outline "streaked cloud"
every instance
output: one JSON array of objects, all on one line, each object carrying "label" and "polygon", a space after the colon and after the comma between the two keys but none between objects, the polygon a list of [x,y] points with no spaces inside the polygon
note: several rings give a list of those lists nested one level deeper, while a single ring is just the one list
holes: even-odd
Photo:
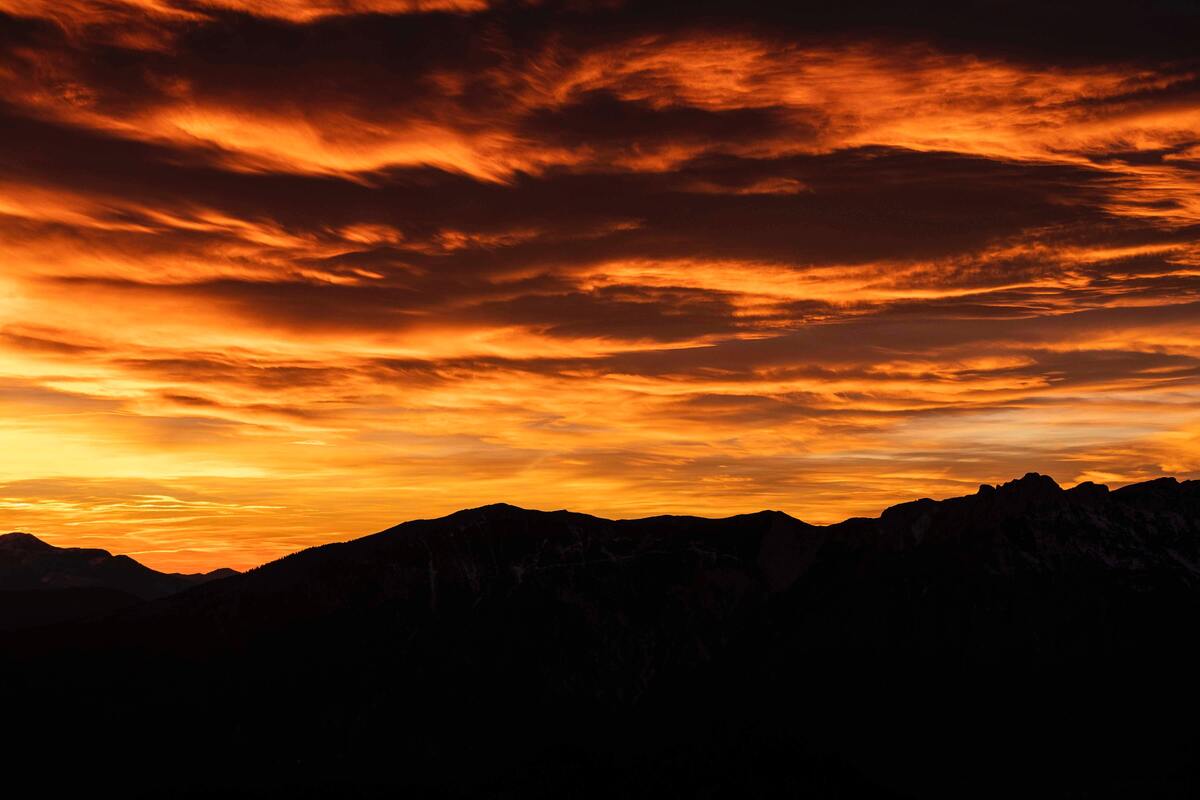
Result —
[{"label": "streaked cloud", "polygon": [[[816,523],[867,513],[905,497],[954,494],[1036,468],[1066,481],[1120,482],[1200,471],[1200,59],[1175,44],[1200,21],[1174,3],[1151,4],[1157,27],[1045,13],[1038,26],[1006,27],[969,14],[910,21],[879,3],[857,19],[831,11],[796,20],[757,6],[739,15],[716,4],[683,19],[634,4],[119,0],[79,4],[0,0],[0,505],[11,528],[130,553],[166,569],[244,566],[308,545],[495,500],[621,515],[682,511],[720,515],[774,506]],[[1073,24],[1082,34],[1066,42],[1051,35]]]}]

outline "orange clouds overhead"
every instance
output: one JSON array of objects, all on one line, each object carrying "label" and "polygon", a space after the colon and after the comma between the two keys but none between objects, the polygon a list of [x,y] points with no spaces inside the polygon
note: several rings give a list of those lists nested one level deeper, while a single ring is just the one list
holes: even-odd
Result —
[{"label": "orange clouds overhead", "polygon": [[155,1],[57,4],[0,1],[0,503],[5,529],[27,528],[56,543],[99,544],[165,568],[244,567],[300,547],[493,500],[621,515],[674,511],[722,514],[776,507],[817,523],[869,512],[903,497],[952,494],[1036,468],[1067,481],[1197,473],[1200,385],[1200,65],[1178,33],[1198,23],[1186,14],[1146,29],[1051,13],[1017,30],[961,14],[900,21],[881,3],[867,15],[772,16],[775,10],[709,8],[684,21],[635,4]]},{"label": "orange clouds overhead", "polygon": [[303,23],[327,17],[347,15],[447,12],[465,13],[485,10],[488,6],[487,0],[91,0],[87,2],[73,2],[69,0],[2,0],[0,10],[18,16],[47,18],[64,25],[127,23],[136,15],[144,16],[147,21],[203,21],[208,13],[225,10],[261,17],[274,18]]}]

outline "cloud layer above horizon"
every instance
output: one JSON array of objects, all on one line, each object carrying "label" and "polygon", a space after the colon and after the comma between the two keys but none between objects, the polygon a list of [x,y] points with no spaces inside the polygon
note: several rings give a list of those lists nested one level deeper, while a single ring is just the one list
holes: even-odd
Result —
[{"label": "cloud layer above horizon", "polygon": [[58,545],[102,546],[169,570],[244,567],[308,546],[491,501],[621,516],[671,512],[723,515],[776,507],[811,522],[830,522],[919,496],[952,496],[1035,469],[1067,483],[1200,475],[1200,11],[1183,2],[1061,4],[925,3],[899,11],[886,2],[786,14],[767,4],[502,3],[472,0],[0,0],[0,528],[31,530]]}]

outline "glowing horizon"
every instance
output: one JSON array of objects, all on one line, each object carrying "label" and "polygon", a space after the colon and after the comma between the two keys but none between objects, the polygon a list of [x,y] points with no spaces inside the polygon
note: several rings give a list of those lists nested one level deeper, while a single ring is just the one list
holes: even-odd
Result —
[{"label": "glowing horizon", "polygon": [[622,517],[672,513],[724,516],[774,507],[811,523],[830,523],[921,496],[950,497],[1037,470],[1067,484],[1200,476],[1200,58],[1111,25],[1059,49],[987,34],[991,20],[961,31],[832,20],[754,24],[714,12],[683,21],[622,4],[517,4],[462,0],[109,0],[95,3],[0,0],[0,510],[0,530],[25,530],[60,546],[98,546],[168,571],[252,566],[295,550],[496,501]]}]

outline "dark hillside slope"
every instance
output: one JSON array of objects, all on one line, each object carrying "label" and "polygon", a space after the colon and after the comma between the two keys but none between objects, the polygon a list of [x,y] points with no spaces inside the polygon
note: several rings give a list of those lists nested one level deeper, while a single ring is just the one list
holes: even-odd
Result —
[{"label": "dark hillside slope", "polygon": [[94,617],[101,617],[141,602],[140,598],[118,590],[99,587],[80,587],[76,588],[21,590],[0,590],[0,633]]},{"label": "dark hillside slope", "polygon": [[[88,786],[134,752],[143,769],[114,776],[126,793],[212,793],[458,796],[861,796],[1074,796],[1187,795],[1196,788],[1196,735],[1176,722],[1197,719],[1196,634],[1200,620],[1200,482],[1157,481],[1112,492],[1090,483],[1065,492],[1045,476],[1030,476],[968,497],[903,504],[875,518],[816,528],[774,511],[713,521],[679,516],[615,522],[579,514],[491,506],[404,525],[355,541],[308,550],[238,576],[128,610],[109,620],[26,633],[6,647],[4,701],[34,743],[53,738],[62,752],[93,765]],[[32,743],[17,763],[40,763]]]}]

